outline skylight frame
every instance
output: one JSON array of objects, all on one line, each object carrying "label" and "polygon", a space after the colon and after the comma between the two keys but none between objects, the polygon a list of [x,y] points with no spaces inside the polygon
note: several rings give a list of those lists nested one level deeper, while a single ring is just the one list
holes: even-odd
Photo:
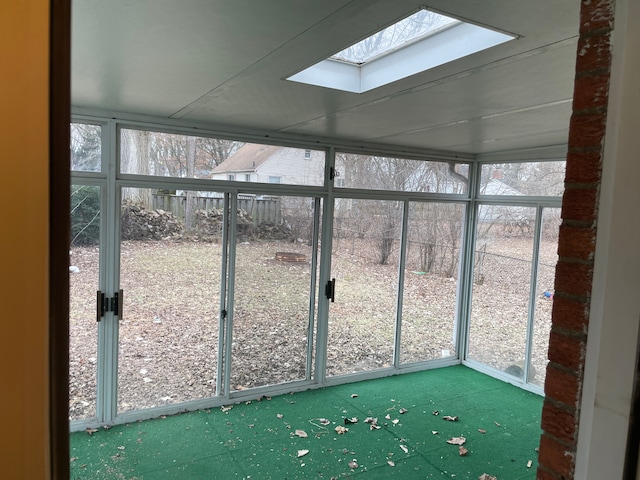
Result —
[{"label": "skylight frame", "polygon": [[422,72],[518,38],[515,34],[501,32],[497,30],[457,20],[382,54],[374,56],[360,64],[340,60],[330,57],[286,78],[286,80],[355,93],[362,93]]}]

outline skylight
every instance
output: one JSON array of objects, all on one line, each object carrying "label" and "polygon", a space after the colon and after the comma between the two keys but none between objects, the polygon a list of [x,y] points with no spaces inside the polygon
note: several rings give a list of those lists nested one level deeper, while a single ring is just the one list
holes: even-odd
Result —
[{"label": "skylight", "polygon": [[426,10],[421,10],[416,13],[384,29],[345,49],[331,56],[330,59],[338,60],[360,65],[383,55],[390,53],[396,49],[429,35],[449,25],[459,22],[455,19]]},{"label": "skylight", "polygon": [[471,24],[427,10],[423,9],[308,68],[286,79],[288,80],[357,93],[361,93],[492,47],[515,38],[514,36]]}]

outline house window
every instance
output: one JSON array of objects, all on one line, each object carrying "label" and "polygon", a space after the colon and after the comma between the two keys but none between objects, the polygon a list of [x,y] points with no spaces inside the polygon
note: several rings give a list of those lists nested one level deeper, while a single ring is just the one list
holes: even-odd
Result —
[{"label": "house window", "polygon": [[311,150],[308,150],[308,149],[304,151],[304,157],[306,160],[310,160],[311,158]]},{"label": "house window", "polygon": [[246,182],[250,182],[251,180],[251,174],[245,174],[245,180]]},{"label": "house window", "polygon": [[233,174],[228,174],[227,179],[231,181],[234,181],[235,179],[235,175]]},{"label": "house window", "polygon": [[272,183],[277,184],[281,183],[281,177],[279,176],[269,176],[268,179],[268,183]]}]

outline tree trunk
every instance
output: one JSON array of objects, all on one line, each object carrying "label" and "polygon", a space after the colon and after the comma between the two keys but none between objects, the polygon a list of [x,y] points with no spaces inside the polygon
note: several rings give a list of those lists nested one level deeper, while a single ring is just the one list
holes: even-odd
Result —
[{"label": "tree trunk", "polygon": [[[189,232],[193,229],[194,218],[196,203],[196,192],[190,190],[186,192],[186,199],[184,223],[186,231]],[[190,135],[187,139],[186,158],[187,178],[195,178],[196,139],[197,138]]]}]

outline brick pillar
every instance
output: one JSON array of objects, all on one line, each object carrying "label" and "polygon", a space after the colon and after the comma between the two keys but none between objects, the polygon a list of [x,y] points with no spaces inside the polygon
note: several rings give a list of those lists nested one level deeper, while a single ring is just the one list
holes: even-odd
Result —
[{"label": "brick pillar", "polygon": [[586,345],[593,274],[599,191],[607,111],[611,57],[610,38],[613,25],[615,0],[582,0],[574,91],[573,112],[570,123],[565,183],[558,251],[559,261],[556,270],[555,290],[545,387],[545,398],[542,416],[542,431],[537,478],[543,480],[574,479],[575,463]]}]

